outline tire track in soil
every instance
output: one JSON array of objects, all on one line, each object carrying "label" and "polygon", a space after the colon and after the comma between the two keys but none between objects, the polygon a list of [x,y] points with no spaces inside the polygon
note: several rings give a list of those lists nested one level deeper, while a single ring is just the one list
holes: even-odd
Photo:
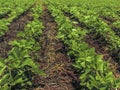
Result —
[{"label": "tire track in soil", "polygon": [[75,72],[75,71],[72,66],[73,63],[71,61],[65,53],[65,48],[61,41],[56,38],[57,32],[57,24],[54,20],[54,19],[51,15],[51,13],[50,13],[45,5],[43,5],[43,11],[42,20],[45,28],[43,32],[42,41],[41,55],[40,55],[41,57],[39,62],[41,67],[39,68],[43,70],[44,70],[47,75],[46,77],[38,76],[34,78],[34,86],[37,87],[33,90],[79,90],[79,77]]},{"label": "tire track in soil", "polygon": [[23,14],[22,13],[20,17],[19,15],[19,18],[14,20],[8,27],[9,27],[9,30],[4,34],[6,35],[1,36],[0,39],[0,57],[5,58],[7,58],[7,54],[9,50],[11,50],[12,47],[9,45],[9,42],[14,40],[17,39],[18,39],[17,34],[19,32],[23,30],[24,30],[24,28],[29,21],[33,20],[31,16],[29,15],[31,14],[30,9],[29,10],[25,12]]}]

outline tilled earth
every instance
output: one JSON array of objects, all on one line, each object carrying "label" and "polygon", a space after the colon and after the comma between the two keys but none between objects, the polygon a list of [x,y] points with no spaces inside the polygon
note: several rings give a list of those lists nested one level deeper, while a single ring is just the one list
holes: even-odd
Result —
[{"label": "tilled earth", "polygon": [[70,58],[66,55],[65,51],[65,47],[63,43],[59,40],[56,38],[57,32],[57,24],[54,20],[54,19],[51,15],[51,13],[50,13],[45,5],[43,5],[43,14],[41,20],[42,18],[43,23],[45,28],[43,32],[43,36],[41,38],[42,42],[41,55],[40,55],[41,57],[39,61],[41,67],[39,68],[43,70],[44,70],[47,75],[46,77],[39,76],[35,77],[34,83],[37,88],[34,90],[77,90],[77,89],[79,90],[79,77],[75,72],[72,65],[73,63]]}]

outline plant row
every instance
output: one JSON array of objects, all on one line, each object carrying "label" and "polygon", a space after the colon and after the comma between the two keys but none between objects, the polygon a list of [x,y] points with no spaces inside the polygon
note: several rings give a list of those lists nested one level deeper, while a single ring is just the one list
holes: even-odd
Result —
[{"label": "plant row", "polygon": [[40,50],[40,42],[35,39],[40,37],[38,36],[41,36],[43,27],[41,21],[39,19],[42,13],[42,10],[40,5],[36,5],[33,9],[32,7],[32,15],[34,19],[34,20],[28,23],[25,28],[24,31],[22,31],[18,33],[18,37],[22,39],[11,41],[10,44],[12,47],[8,54],[8,58],[4,59],[1,58],[0,61],[0,89],[3,90],[16,90],[14,89],[26,90],[30,89],[32,85],[33,75],[37,74],[40,75],[45,75],[45,73],[41,70],[39,68],[39,64],[35,62],[36,57],[31,55],[34,54],[39,50]]},{"label": "plant row", "polygon": [[66,1],[58,0],[60,1],[56,0],[52,0],[52,2],[56,3],[54,4],[59,3],[63,3],[61,4],[66,5],[70,7],[77,6],[79,8],[83,8],[88,11],[90,11],[88,10],[92,11],[101,16],[109,17],[111,19],[118,19],[120,15],[119,10],[120,12],[120,4],[119,6],[120,1],[116,0],[112,1],[114,0],[105,0],[107,1],[101,0],[96,0],[98,1],[94,0],[89,1],[87,0],[82,1],[84,0],[76,0],[78,1],[70,0],[64,0]]},{"label": "plant row", "polygon": [[[107,23],[106,23],[96,15],[95,15],[96,13],[89,11],[87,12],[83,10],[85,9],[80,8],[82,9],[75,7],[67,7],[63,8],[65,7],[58,5],[60,6],[59,8],[64,11],[67,12],[68,12],[74,17],[78,19],[79,21],[80,22],[84,24],[89,27],[89,32],[96,32],[96,34],[98,33],[106,39],[106,40],[109,44],[111,50],[116,49],[120,47],[120,37],[116,35],[116,33],[111,29]],[[57,4],[56,6],[58,6]]]},{"label": "plant row", "polygon": [[29,0],[23,1],[25,0],[21,0],[13,1],[15,0],[10,0],[6,2],[7,1],[3,0],[1,2],[0,0],[1,5],[0,3],[0,17],[7,16],[7,18],[1,18],[0,21],[0,36],[4,35],[5,33],[8,29],[8,27],[13,20],[17,18],[25,12],[30,9],[34,2],[34,0]]}]

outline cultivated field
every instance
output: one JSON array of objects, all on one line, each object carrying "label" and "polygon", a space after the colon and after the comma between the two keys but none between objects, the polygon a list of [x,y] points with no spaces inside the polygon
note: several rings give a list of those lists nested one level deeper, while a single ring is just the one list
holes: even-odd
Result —
[{"label": "cultivated field", "polygon": [[120,90],[120,1],[116,0],[54,0],[8,0],[6,3],[6,0],[0,0],[0,90]]}]

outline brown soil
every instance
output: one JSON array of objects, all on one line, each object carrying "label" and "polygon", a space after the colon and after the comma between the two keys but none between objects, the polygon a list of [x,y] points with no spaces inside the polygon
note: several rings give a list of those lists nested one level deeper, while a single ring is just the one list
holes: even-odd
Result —
[{"label": "brown soil", "polygon": [[57,30],[57,25],[54,19],[51,15],[51,14],[48,10],[44,4],[43,7],[43,11],[42,20],[45,28],[43,32],[42,41],[41,55],[40,55],[41,57],[39,61],[40,65],[40,69],[44,70],[46,74],[46,77],[39,76],[35,77],[34,82],[34,86],[37,87],[33,90],[79,90],[79,78],[72,66],[73,62],[72,64],[70,57],[69,59],[68,56],[62,51],[65,51],[64,46],[62,42],[56,38]]},{"label": "brown soil", "polygon": [[4,34],[6,35],[1,36],[0,39],[0,57],[7,58],[8,51],[12,48],[9,44],[9,42],[14,40],[18,38],[17,35],[18,32],[24,30],[25,25],[30,21],[33,19],[30,17],[30,11],[25,12],[24,14],[20,15],[20,17],[12,22],[8,27],[9,27],[9,30]]}]

